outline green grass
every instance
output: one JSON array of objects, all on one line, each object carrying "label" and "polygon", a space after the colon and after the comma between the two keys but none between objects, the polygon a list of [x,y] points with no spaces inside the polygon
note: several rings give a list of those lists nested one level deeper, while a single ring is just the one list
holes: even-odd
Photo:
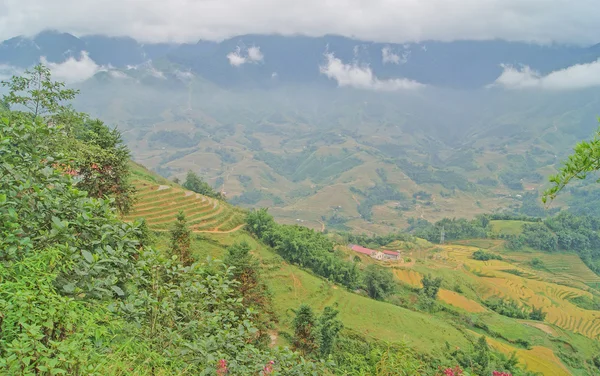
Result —
[{"label": "green grass", "polygon": [[493,232],[497,234],[508,235],[518,235],[522,233],[523,225],[527,222],[516,220],[493,220],[489,222]]}]

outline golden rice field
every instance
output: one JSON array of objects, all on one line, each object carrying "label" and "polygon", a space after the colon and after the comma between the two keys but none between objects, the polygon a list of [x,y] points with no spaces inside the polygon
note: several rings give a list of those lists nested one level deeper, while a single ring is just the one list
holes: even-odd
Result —
[{"label": "golden rice field", "polygon": [[[472,274],[477,279],[479,294],[484,299],[494,296],[515,300],[526,306],[542,307],[547,314],[546,321],[559,327],[585,336],[594,339],[600,338],[600,311],[585,310],[571,303],[568,299],[583,295],[592,296],[583,281],[594,281],[598,278],[589,269],[583,270],[585,266],[576,255],[576,260],[570,255],[563,255],[559,258],[544,257],[544,263],[555,270],[550,277],[546,278],[544,274],[527,268],[525,262],[518,265],[506,261],[492,260],[483,262],[471,259],[470,255],[479,248],[463,246],[450,245],[443,248],[448,252],[448,257],[464,264],[466,268],[463,272]],[[505,270],[520,270],[525,276],[513,275]],[[561,279],[568,280],[571,286],[559,284]],[[504,257],[512,260],[514,255],[510,254]],[[526,255],[520,255],[522,261]],[[580,288],[576,287],[578,280]]]},{"label": "golden rice field", "polygon": [[543,375],[564,376],[572,375],[561,362],[551,349],[541,346],[534,346],[530,349],[525,349],[514,347],[494,339],[490,337],[486,337],[488,344],[495,349],[508,355],[515,352],[521,364],[531,371],[538,372]]},{"label": "golden rice field", "polygon": [[467,298],[460,294],[456,292],[444,289],[440,289],[438,295],[439,299],[451,305],[465,310],[469,312],[483,312],[487,309],[485,307],[473,300]]},{"label": "golden rice field", "polygon": [[393,271],[395,276],[401,281],[407,284],[418,287],[422,287],[421,280],[423,276],[419,273],[410,269],[394,269]]},{"label": "golden rice field", "polygon": [[144,218],[152,229],[159,230],[166,230],[170,228],[179,211],[183,211],[191,231],[200,232],[223,232],[235,230],[243,226],[245,218],[243,210],[214,199],[185,190],[177,186],[155,184],[155,183],[143,180],[134,180],[134,184],[137,190],[136,196],[137,200],[132,211],[126,216],[124,220],[132,220]]}]

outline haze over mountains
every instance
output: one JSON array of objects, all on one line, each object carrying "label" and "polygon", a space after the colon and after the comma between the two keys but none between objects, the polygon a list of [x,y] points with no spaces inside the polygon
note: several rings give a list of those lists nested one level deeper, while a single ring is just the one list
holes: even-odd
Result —
[{"label": "haze over mountains", "polygon": [[[538,196],[548,178],[578,140],[589,137],[598,125],[595,120],[600,106],[600,46],[542,45],[497,40],[483,41],[428,42],[399,44],[362,41],[339,36],[314,37],[269,35],[243,35],[218,42],[204,41],[188,44],[145,44],[126,37],[84,36],[48,31],[31,38],[16,37],[0,43],[0,75],[10,75],[42,61],[49,66],[55,77],[83,90],[76,106],[119,127],[138,161],[169,178],[183,177],[188,170],[196,171],[240,206],[268,206],[281,221],[301,221],[310,227],[382,232],[405,226],[411,217],[432,220],[448,216],[467,216],[508,208],[531,215],[544,215]],[[595,207],[598,195],[587,188],[574,188],[555,204],[581,211],[581,199]]]},{"label": "haze over mountains", "polygon": [[[371,42],[330,35],[322,37],[265,35],[244,35],[217,42],[199,40],[196,44],[144,44],[127,37],[83,36],[79,38],[67,33],[47,31],[30,38],[19,36],[6,40],[0,44],[0,64],[24,69],[39,62],[43,56],[49,63],[63,63],[69,59],[82,60],[82,53],[89,57],[100,69],[133,67],[147,62],[165,59],[216,84],[228,87],[271,87],[284,84],[337,84],[379,90],[398,90],[406,87],[368,85],[360,81],[365,77],[353,77],[370,72],[372,80],[386,81],[404,79],[431,86],[461,89],[480,88],[493,83],[504,73],[519,72],[523,75],[522,79],[540,77],[583,63],[582,70],[598,69],[595,63],[600,57],[600,44],[587,47],[560,45],[539,45],[520,42],[486,41],[425,42],[400,44]],[[587,87],[582,83],[566,87]],[[503,81],[507,85],[517,86],[515,82]],[[581,75],[587,72],[575,72]]]}]

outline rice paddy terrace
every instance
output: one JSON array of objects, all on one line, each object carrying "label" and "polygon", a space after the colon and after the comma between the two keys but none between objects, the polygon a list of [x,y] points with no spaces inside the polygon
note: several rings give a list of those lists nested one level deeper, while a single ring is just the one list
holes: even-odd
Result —
[{"label": "rice paddy terrace", "polygon": [[189,228],[194,232],[230,232],[235,231],[243,227],[245,217],[244,210],[230,205],[224,202],[186,190],[175,184],[165,181],[159,181],[153,177],[138,173],[134,169],[134,176],[133,183],[137,191],[136,196],[137,200],[132,211],[125,217],[126,221],[144,218],[147,222],[149,227],[158,231],[170,229],[177,215],[181,210],[185,215]]}]

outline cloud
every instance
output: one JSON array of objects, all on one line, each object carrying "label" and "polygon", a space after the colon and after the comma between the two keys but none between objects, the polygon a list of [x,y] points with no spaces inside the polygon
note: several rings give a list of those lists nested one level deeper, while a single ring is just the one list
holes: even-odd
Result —
[{"label": "cloud", "polygon": [[251,61],[256,62],[263,61],[264,57],[260,50],[260,47],[253,47],[255,46],[248,48],[248,59]]},{"label": "cloud", "polygon": [[16,67],[9,65],[4,64],[0,64],[0,80],[7,80],[11,78],[13,76],[18,76],[22,74],[23,70],[17,67]]},{"label": "cloud", "polygon": [[260,50],[260,47],[252,46],[247,49],[244,54],[239,46],[238,46],[235,51],[229,53],[225,56],[228,58],[230,65],[237,67],[247,63],[258,63],[264,60],[264,56]]},{"label": "cloud", "polygon": [[406,51],[403,51],[402,55],[399,55],[393,52],[391,48],[387,46],[382,49],[382,60],[383,64],[391,63],[396,65],[401,64],[405,64],[408,60],[409,55],[410,57],[410,50]]},{"label": "cloud", "polygon": [[90,78],[98,72],[108,70],[108,68],[100,66],[91,59],[86,51],[83,51],[78,59],[71,57],[61,63],[55,63],[47,61],[45,57],[41,57],[41,62],[49,68],[54,79],[68,83],[74,83],[84,81]]},{"label": "cloud", "polygon": [[303,0],[201,0],[140,1],[136,0],[87,0],[83,1],[61,0],[0,0],[0,39],[6,39],[19,34],[32,35],[47,29],[55,29],[73,33],[77,35],[102,34],[113,36],[129,36],[144,42],[195,42],[199,40],[219,40],[243,34],[272,34],[321,36],[327,34],[336,34],[360,39],[392,43],[419,42],[427,40],[500,39],[552,43],[597,44],[600,31],[597,0],[430,0],[426,1],[404,0]]},{"label": "cloud", "polygon": [[240,55],[240,49],[241,48],[237,47],[237,50],[228,54],[227,55],[230,65],[235,66],[235,67],[240,66],[246,63],[246,58]]},{"label": "cloud", "polygon": [[415,89],[425,86],[418,82],[412,80],[401,78],[382,80],[378,79],[373,73],[369,66],[360,67],[357,63],[349,64],[344,64],[340,59],[335,57],[333,53],[325,53],[327,63],[319,67],[320,73],[326,75],[327,77],[336,81],[340,87],[353,87],[359,89],[378,91],[393,91]]},{"label": "cloud", "polygon": [[557,90],[574,90],[600,86],[600,58],[594,62],[585,64],[579,64],[575,65],[543,75],[527,66],[522,66],[518,68],[511,65],[502,65],[503,71],[493,84],[487,86],[490,87],[502,87],[508,89],[534,89]]}]

